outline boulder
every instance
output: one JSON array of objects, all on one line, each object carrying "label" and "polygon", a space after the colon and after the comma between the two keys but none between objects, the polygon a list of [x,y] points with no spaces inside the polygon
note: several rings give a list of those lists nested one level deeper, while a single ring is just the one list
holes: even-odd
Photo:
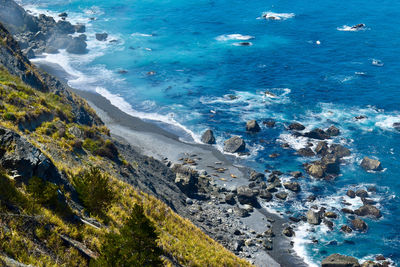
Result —
[{"label": "boulder", "polygon": [[337,254],[333,254],[323,259],[323,260],[321,264],[322,267],[359,267],[360,265],[357,259],[353,257]]},{"label": "boulder", "polygon": [[297,122],[293,122],[295,123],[291,123],[288,128],[290,130],[292,130],[301,131],[305,129],[305,126]]},{"label": "boulder", "polygon": [[268,202],[269,201],[273,198],[273,195],[267,190],[261,190],[259,194],[259,197],[264,200]]},{"label": "boulder", "polygon": [[229,193],[225,195],[225,201],[227,204],[234,205],[236,202],[234,196],[235,198],[235,194],[231,193]]},{"label": "boulder", "polygon": [[346,208],[342,208],[341,211],[346,214],[354,214],[354,211],[350,209]]},{"label": "boulder", "polygon": [[75,28],[71,23],[66,21],[61,20],[57,22],[54,29],[58,34],[71,34],[75,33]]},{"label": "boulder", "polygon": [[330,230],[332,231],[333,229],[334,223],[332,221],[325,219],[324,218],[323,222],[329,229]]},{"label": "boulder", "polygon": [[326,141],[320,141],[317,145],[316,150],[315,148],[315,152],[319,155],[323,156],[327,154],[329,149],[328,145]]},{"label": "boulder", "polygon": [[278,192],[280,193],[276,193],[275,196],[277,198],[282,200],[286,200],[286,199],[288,195],[286,192]]},{"label": "boulder", "polygon": [[260,182],[264,180],[265,176],[263,173],[260,173],[255,171],[251,171],[249,180],[252,181],[258,181]]},{"label": "boulder", "polygon": [[363,189],[358,189],[355,193],[355,195],[361,198],[365,198],[369,196],[367,191]]},{"label": "boulder", "polygon": [[353,220],[352,219],[351,223],[354,229],[360,231],[366,231],[368,227],[366,223],[362,220],[358,218],[357,218]]},{"label": "boulder", "polygon": [[215,144],[216,142],[216,138],[215,140],[214,134],[212,130],[209,129],[205,131],[202,136],[201,139],[202,142],[208,144]]},{"label": "boulder", "polygon": [[239,208],[240,207],[235,207],[233,210],[233,211],[236,216],[243,217],[247,217],[249,216],[249,212],[245,209]]},{"label": "boulder", "polygon": [[95,36],[98,41],[106,41],[108,37],[108,34],[106,33],[96,33]]},{"label": "boulder", "polygon": [[339,144],[333,144],[330,146],[330,150],[332,154],[339,158],[341,158],[346,157],[351,155],[351,153],[349,149]]},{"label": "boulder", "polygon": [[313,150],[311,148],[307,147],[308,148],[302,148],[297,151],[298,154],[305,157],[311,157],[315,156],[315,154]]},{"label": "boulder", "polygon": [[340,229],[342,229],[340,230],[346,233],[351,233],[352,231],[352,229],[347,225],[342,225]]},{"label": "boulder", "polygon": [[301,189],[299,183],[295,182],[287,182],[282,185],[285,187],[285,188],[294,192],[299,192]]},{"label": "boulder", "polygon": [[276,123],[274,120],[266,120],[268,121],[264,121],[263,124],[270,128],[271,128],[275,127]]},{"label": "boulder", "polygon": [[321,162],[314,162],[306,165],[306,170],[309,175],[315,178],[321,178],[325,176],[323,165],[322,167]]},{"label": "boulder", "polygon": [[356,195],[354,191],[352,190],[348,190],[346,193],[346,195],[350,197],[351,198],[355,198]]},{"label": "boulder", "polygon": [[289,227],[284,228],[282,232],[282,234],[288,237],[292,237],[296,234],[295,233],[292,227],[288,226]]},{"label": "boulder", "polygon": [[300,178],[302,175],[303,174],[299,171],[294,171],[289,174],[295,178]]},{"label": "boulder", "polygon": [[83,38],[79,37],[74,37],[67,47],[66,50],[68,53],[77,54],[83,54],[87,53],[87,44]]},{"label": "boulder", "polygon": [[75,27],[75,31],[78,33],[82,33],[86,32],[86,26],[83,24],[78,24],[73,27]]},{"label": "boulder", "polygon": [[325,212],[324,215],[325,217],[330,218],[336,219],[338,217],[336,213],[334,212],[330,212],[332,211],[328,212]]},{"label": "boulder", "polygon": [[380,210],[377,208],[371,205],[364,205],[354,211],[355,214],[359,216],[369,216],[375,218],[379,218],[382,216]]},{"label": "boulder", "polygon": [[361,267],[381,267],[382,265],[377,263],[370,260],[368,260],[366,261],[361,264]]},{"label": "boulder", "polygon": [[324,131],[321,129],[317,128],[312,130],[311,131],[304,134],[304,136],[309,138],[321,140],[328,139],[331,137]]},{"label": "boulder", "polygon": [[239,186],[237,189],[237,198],[240,204],[244,205],[245,204],[249,204],[253,205],[257,204],[257,200],[256,197],[258,192],[257,191],[252,189],[247,186]]},{"label": "boulder", "polygon": [[261,129],[258,123],[254,120],[251,120],[246,123],[246,131],[254,133],[261,131]]},{"label": "boulder", "polygon": [[364,157],[361,163],[361,167],[362,167],[366,170],[378,171],[382,170],[381,162],[378,160],[372,159],[368,157]]},{"label": "boulder", "polygon": [[336,136],[340,135],[340,130],[336,127],[333,125],[331,126],[326,130],[326,134],[328,134],[330,136]]},{"label": "boulder", "polygon": [[312,211],[314,210],[309,210],[306,215],[307,221],[309,224],[318,225],[321,223],[321,217],[319,213],[317,212]]},{"label": "boulder", "polygon": [[337,175],[340,173],[340,163],[337,157],[331,154],[328,154],[324,156],[321,161],[323,166],[324,171],[327,173]]},{"label": "boulder", "polygon": [[179,164],[175,164],[172,168],[172,171],[176,174],[175,179],[175,184],[185,193],[190,195],[191,194],[196,192],[196,186],[198,182],[198,172],[188,167]]},{"label": "boulder", "polygon": [[226,152],[233,153],[244,152],[246,147],[245,141],[241,138],[237,136],[235,136],[229,139],[224,142],[224,151]]}]

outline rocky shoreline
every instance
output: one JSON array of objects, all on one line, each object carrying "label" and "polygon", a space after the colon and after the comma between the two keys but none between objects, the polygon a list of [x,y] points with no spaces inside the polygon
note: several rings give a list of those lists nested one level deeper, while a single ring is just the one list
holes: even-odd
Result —
[{"label": "rocky shoreline", "polygon": [[[100,95],[91,92],[75,91],[89,102],[110,130],[112,135],[123,144],[131,145],[145,155],[153,157],[164,163],[161,171],[173,173],[173,179],[166,182],[179,188],[181,192],[177,193],[176,199],[185,199],[183,204],[174,206],[178,213],[192,221],[206,233],[236,254],[259,266],[306,266],[302,259],[294,253],[292,240],[297,223],[306,222],[310,225],[324,224],[331,230],[338,216],[344,216],[349,223],[341,225],[341,230],[346,234],[354,231],[363,232],[369,228],[362,217],[380,218],[381,214],[369,197],[374,191],[373,187],[354,192],[349,190],[346,195],[351,198],[360,198],[364,205],[356,209],[344,208],[339,212],[314,205],[307,213],[302,216],[285,219],[264,209],[260,203],[272,201],[286,201],[291,191],[295,194],[302,190],[297,180],[304,175],[299,171],[283,173],[278,170],[269,170],[265,174],[232,164],[233,159],[223,154],[211,145],[216,142],[211,129],[203,134],[202,141],[208,145],[183,143],[177,137],[156,126],[124,113]],[[83,54],[87,52],[85,25],[73,25],[67,21],[68,14],[62,13],[59,21],[45,15],[35,17],[27,13],[13,1],[6,1],[5,7],[0,13],[0,19],[14,35],[27,58],[33,58],[44,53],[58,53],[59,49],[63,49],[72,54]],[[340,173],[340,166],[346,163],[346,157],[351,156],[351,151],[341,144],[332,142],[332,138],[340,135],[340,129],[334,126],[324,129],[314,129],[306,131],[306,127],[297,122],[288,125],[288,129],[294,137],[305,137],[309,141],[307,147],[296,150],[299,156],[313,159],[304,165],[305,172],[315,179],[334,180]],[[335,254],[328,257],[322,262],[322,266],[360,266],[358,259]],[[246,154],[246,144],[242,138],[234,136],[225,141],[224,151],[230,153]],[[365,157],[361,163],[361,167],[369,171],[381,171],[383,165],[377,160]],[[62,70],[46,64],[41,67],[61,79],[67,77]],[[255,134],[261,130],[256,121],[249,121],[244,130]],[[377,263],[365,262],[361,266],[389,266],[383,256],[376,259]],[[98,33],[95,38],[100,42],[106,41],[108,37],[106,33]],[[289,182],[282,182],[282,175],[291,177]],[[307,202],[315,201],[315,195],[308,195]],[[270,127],[274,127],[274,121],[264,122]],[[281,146],[290,149],[289,143]]]}]

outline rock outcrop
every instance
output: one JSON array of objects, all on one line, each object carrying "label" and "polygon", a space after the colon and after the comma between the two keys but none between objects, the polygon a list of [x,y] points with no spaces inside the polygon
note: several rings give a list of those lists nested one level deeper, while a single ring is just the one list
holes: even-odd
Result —
[{"label": "rock outcrop", "polygon": [[332,254],[324,259],[321,264],[322,267],[360,267],[360,265],[357,259],[353,257],[337,254]]},{"label": "rock outcrop", "polygon": [[202,136],[201,139],[202,142],[208,144],[215,144],[216,140],[215,139],[214,134],[212,130],[209,129],[205,131]]},{"label": "rock outcrop", "polygon": [[245,141],[241,138],[237,136],[235,136],[229,139],[224,142],[224,151],[226,152],[233,153],[244,152],[246,147]]},{"label": "rock outcrop", "polygon": [[382,170],[382,166],[380,161],[378,160],[372,159],[368,157],[364,157],[361,163],[361,168],[362,166],[365,170],[378,171]]},{"label": "rock outcrop", "polygon": [[246,123],[246,131],[253,133],[260,132],[261,130],[261,129],[258,123],[254,120],[251,120]]}]

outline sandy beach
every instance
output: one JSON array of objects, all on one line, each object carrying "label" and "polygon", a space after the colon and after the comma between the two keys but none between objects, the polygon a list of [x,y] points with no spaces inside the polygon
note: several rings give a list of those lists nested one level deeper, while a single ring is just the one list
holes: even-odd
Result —
[{"label": "sandy beach", "polygon": [[[109,100],[94,92],[71,89],[77,94],[84,98],[96,112],[110,130],[112,135],[117,138],[121,138],[145,155],[152,157],[165,162],[180,163],[180,159],[194,156],[198,159],[193,167],[197,170],[204,170],[208,173],[216,172],[214,167],[225,168],[226,172],[219,177],[213,177],[213,182],[219,187],[223,187],[230,191],[240,185],[249,185],[248,179],[250,170],[243,166],[235,166],[233,156],[223,154],[213,146],[193,143],[187,143],[179,140],[179,137],[163,129],[152,123],[146,122],[123,112],[119,109],[111,104]],[[256,266],[306,266],[302,259],[295,254],[290,243],[290,239],[283,236],[282,231],[285,227],[289,225],[288,221],[277,215],[270,213],[263,208],[259,208],[250,213],[250,217],[240,218],[244,225],[258,232],[264,232],[271,227],[276,235],[274,239],[274,249],[270,251],[257,251],[254,257]],[[49,64],[44,61],[35,62],[40,68],[66,82],[69,74],[64,71],[61,67],[53,63]]]}]

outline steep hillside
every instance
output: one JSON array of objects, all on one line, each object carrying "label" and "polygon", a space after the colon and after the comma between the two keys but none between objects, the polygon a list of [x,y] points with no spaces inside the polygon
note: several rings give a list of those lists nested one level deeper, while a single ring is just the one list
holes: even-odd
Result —
[{"label": "steep hillside", "polygon": [[111,233],[118,234],[131,214],[136,203],[142,206],[146,216],[154,226],[157,237],[157,243],[162,252],[164,265],[202,266],[248,266],[247,262],[238,258],[202,232],[189,221],[176,214],[173,210],[180,209],[184,205],[185,197],[174,183],[174,174],[160,162],[139,154],[129,146],[113,140],[108,130],[87,103],[54,78],[40,71],[23,56],[18,45],[4,27],[0,25],[0,116],[0,250],[2,264],[11,266],[17,262],[39,266],[86,266],[91,262],[95,265],[95,259],[104,255],[103,245]]}]

